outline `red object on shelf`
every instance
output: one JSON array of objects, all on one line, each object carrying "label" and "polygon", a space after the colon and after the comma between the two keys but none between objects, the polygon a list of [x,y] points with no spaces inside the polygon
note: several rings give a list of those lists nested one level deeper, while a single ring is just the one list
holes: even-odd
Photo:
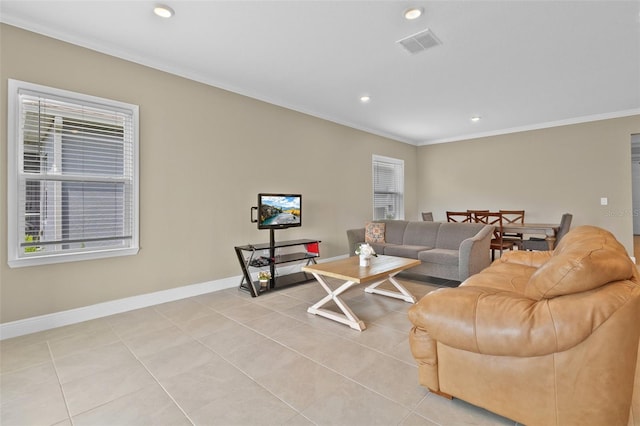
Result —
[{"label": "red object on shelf", "polygon": [[306,244],[306,248],[307,252],[317,254],[319,254],[319,244],[317,243],[309,243],[311,244]]}]

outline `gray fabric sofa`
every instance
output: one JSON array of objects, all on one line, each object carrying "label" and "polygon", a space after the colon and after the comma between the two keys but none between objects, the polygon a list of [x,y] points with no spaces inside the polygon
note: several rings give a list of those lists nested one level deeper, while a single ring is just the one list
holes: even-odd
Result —
[{"label": "gray fabric sofa", "polygon": [[[385,223],[384,242],[370,244],[378,254],[418,259],[422,261],[421,265],[407,270],[411,273],[459,281],[463,281],[472,275],[479,272],[490,265],[490,243],[494,227],[490,225],[475,223],[420,222],[397,220],[380,220],[375,223]],[[350,255],[354,255],[355,250],[361,243],[365,242],[365,228],[347,230],[347,235]]]}]

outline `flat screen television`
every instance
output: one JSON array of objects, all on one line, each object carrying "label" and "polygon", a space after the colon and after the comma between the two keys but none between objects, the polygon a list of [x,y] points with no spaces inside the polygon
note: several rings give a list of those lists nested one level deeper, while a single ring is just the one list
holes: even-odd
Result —
[{"label": "flat screen television", "polygon": [[300,227],[302,223],[301,219],[302,207],[302,196],[299,194],[276,194],[260,193],[258,196],[258,229],[282,229],[292,227]]}]

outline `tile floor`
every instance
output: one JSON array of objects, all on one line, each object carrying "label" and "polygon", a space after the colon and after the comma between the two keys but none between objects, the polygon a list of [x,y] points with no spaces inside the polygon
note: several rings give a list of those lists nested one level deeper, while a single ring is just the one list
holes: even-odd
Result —
[{"label": "tile floor", "polygon": [[[326,294],[318,284],[311,282],[253,298],[238,289],[230,289],[12,339],[0,342],[0,422],[3,426],[48,425],[424,425],[516,425],[511,421],[459,400],[450,401],[431,394],[417,383],[417,369],[409,350],[407,309],[412,305],[402,301],[364,293],[359,285],[343,295],[353,310],[367,325],[367,330],[359,332],[324,318],[307,314],[306,308]],[[417,298],[438,287],[404,278],[403,283]]]}]

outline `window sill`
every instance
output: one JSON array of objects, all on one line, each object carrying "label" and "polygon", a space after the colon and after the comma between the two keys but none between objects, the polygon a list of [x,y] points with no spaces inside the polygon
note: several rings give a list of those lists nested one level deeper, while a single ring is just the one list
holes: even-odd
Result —
[{"label": "window sill", "polygon": [[15,268],[53,264],[73,262],[80,261],[101,259],[115,257],[136,255],[139,251],[139,247],[132,247],[134,248],[119,249],[91,252],[77,253],[61,254],[59,253],[55,254],[13,259],[8,259],[8,264],[10,268]]}]

